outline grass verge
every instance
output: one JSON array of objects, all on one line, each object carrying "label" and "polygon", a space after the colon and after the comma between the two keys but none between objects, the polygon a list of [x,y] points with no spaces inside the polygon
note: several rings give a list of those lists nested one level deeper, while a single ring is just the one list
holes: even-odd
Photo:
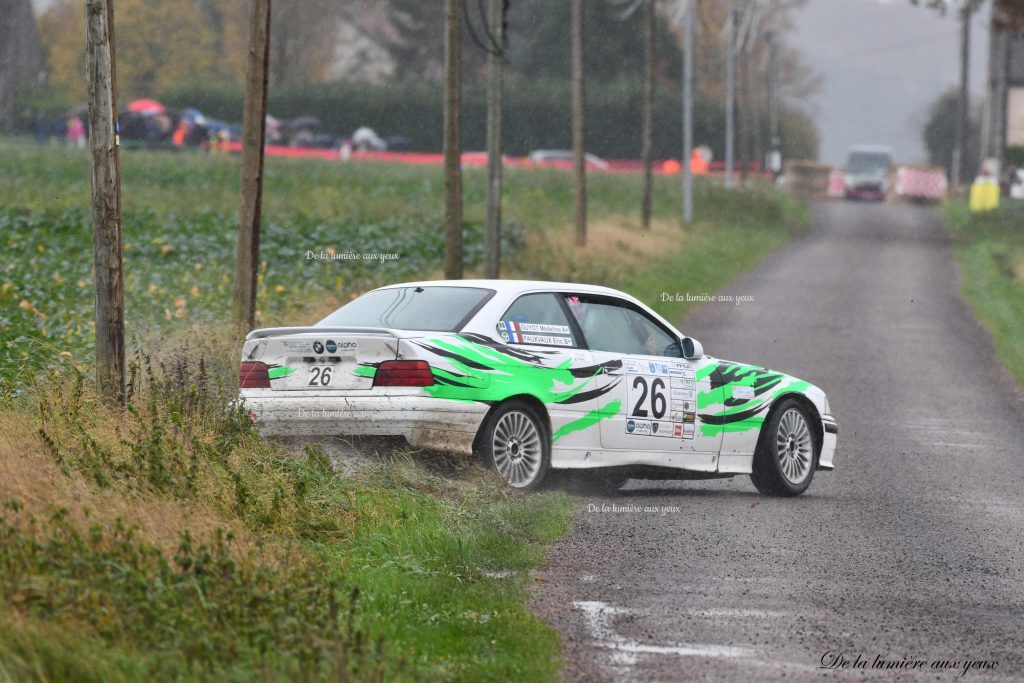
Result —
[{"label": "grass verge", "polygon": [[964,203],[947,203],[941,210],[955,243],[956,257],[963,273],[962,293],[992,338],[995,348],[1006,366],[1020,384],[1024,387],[1024,346],[1020,341],[1024,336],[1024,217],[1024,209],[1018,202],[992,212],[972,214]]},{"label": "grass verge", "polygon": [[232,402],[217,362],[191,350],[172,365],[154,369],[145,357],[137,356],[132,400],[126,411],[105,407],[91,395],[82,376],[71,370],[66,381],[32,389],[32,401],[5,409],[0,421],[0,681],[233,680],[553,680],[558,674],[557,636],[524,608],[528,571],[542,560],[545,547],[569,529],[572,503],[565,495],[514,496],[480,468],[461,468],[442,477],[392,452],[385,464],[355,480],[337,477],[326,455],[314,446],[295,453],[258,438],[245,411]]}]

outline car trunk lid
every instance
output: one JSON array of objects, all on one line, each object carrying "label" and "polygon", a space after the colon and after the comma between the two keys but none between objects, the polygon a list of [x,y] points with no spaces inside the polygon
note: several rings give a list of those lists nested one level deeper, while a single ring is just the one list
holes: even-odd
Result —
[{"label": "car trunk lid", "polygon": [[306,327],[302,328],[272,328],[253,331],[248,337],[243,349],[243,361],[258,361],[267,364],[271,390],[279,391],[338,391],[372,389],[374,369],[383,361],[397,359],[399,339],[395,331],[373,328]]}]

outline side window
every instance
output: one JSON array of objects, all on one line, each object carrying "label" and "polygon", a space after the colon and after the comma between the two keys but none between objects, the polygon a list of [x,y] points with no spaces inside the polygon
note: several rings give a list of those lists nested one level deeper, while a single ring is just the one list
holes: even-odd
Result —
[{"label": "side window", "polygon": [[581,329],[590,349],[629,355],[640,355],[681,357],[680,341],[647,316],[623,303],[608,299],[582,296],[567,296],[566,300]]},{"label": "side window", "polygon": [[517,299],[505,313],[496,325],[498,334],[506,343],[548,346],[575,347],[579,346],[568,320],[555,294],[549,293],[526,294]]}]

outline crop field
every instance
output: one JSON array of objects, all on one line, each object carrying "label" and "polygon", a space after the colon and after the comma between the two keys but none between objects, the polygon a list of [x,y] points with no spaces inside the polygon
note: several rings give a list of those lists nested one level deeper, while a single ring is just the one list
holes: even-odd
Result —
[{"label": "crop field", "polygon": [[[443,254],[441,177],[439,169],[365,163],[356,165],[300,160],[269,159],[266,172],[257,325],[310,322],[356,294],[377,285],[421,277],[439,277]],[[576,280],[628,287],[636,271],[655,273],[668,264],[673,283],[719,287],[785,238],[802,220],[798,207],[754,193],[734,193],[732,202],[721,204],[710,186],[698,194],[698,230],[686,233],[674,225],[679,193],[673,178],[656,178],[654,231],[644,234],[638,227],[639,177],[592,174],[588,185],[593,248],[581,252],[570,246],[571,186],[569,174],[560,171],[510,170],[507,175],[502,249],[506,276]],[[93,302],[88,155],[81,151],[9,141],[0,144],[0,385],[7,392],[63,355],[88,364]],[[214,325],[226,321],[231,300],[238,179],[237,160],[214,155],[135,152],[122,153],[126,314],[130,344],[142,344],[192,324]],[[478,168],[465,173],[467,273],[478,273],[483,251],[484,177]],[[635,293],[654,304],[663,286]],[[689,247],[697,248],[682,265],[670,257]],[[684,311],[671,305],[662,312],[678,315]]]}]

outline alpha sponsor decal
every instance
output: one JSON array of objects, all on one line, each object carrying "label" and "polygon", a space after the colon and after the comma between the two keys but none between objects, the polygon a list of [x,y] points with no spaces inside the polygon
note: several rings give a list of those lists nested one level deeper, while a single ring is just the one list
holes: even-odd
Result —
[{"label": "alpha sponsor decal", "polygon": [[647,420],[630,419],[626,421],[625,429],[627,434],[671,438],[674,436],[676,424],[667,421]]},{"label": "alpha sponsor decal", "polygon": [[[336,348],[338,353],[343,355],[352,356],[358,355],[359,349],[358,342],[355,340],[341,340],[336,343]],[[327,350],[331,352],[330,345],[330,341],[329,339]]]}]

